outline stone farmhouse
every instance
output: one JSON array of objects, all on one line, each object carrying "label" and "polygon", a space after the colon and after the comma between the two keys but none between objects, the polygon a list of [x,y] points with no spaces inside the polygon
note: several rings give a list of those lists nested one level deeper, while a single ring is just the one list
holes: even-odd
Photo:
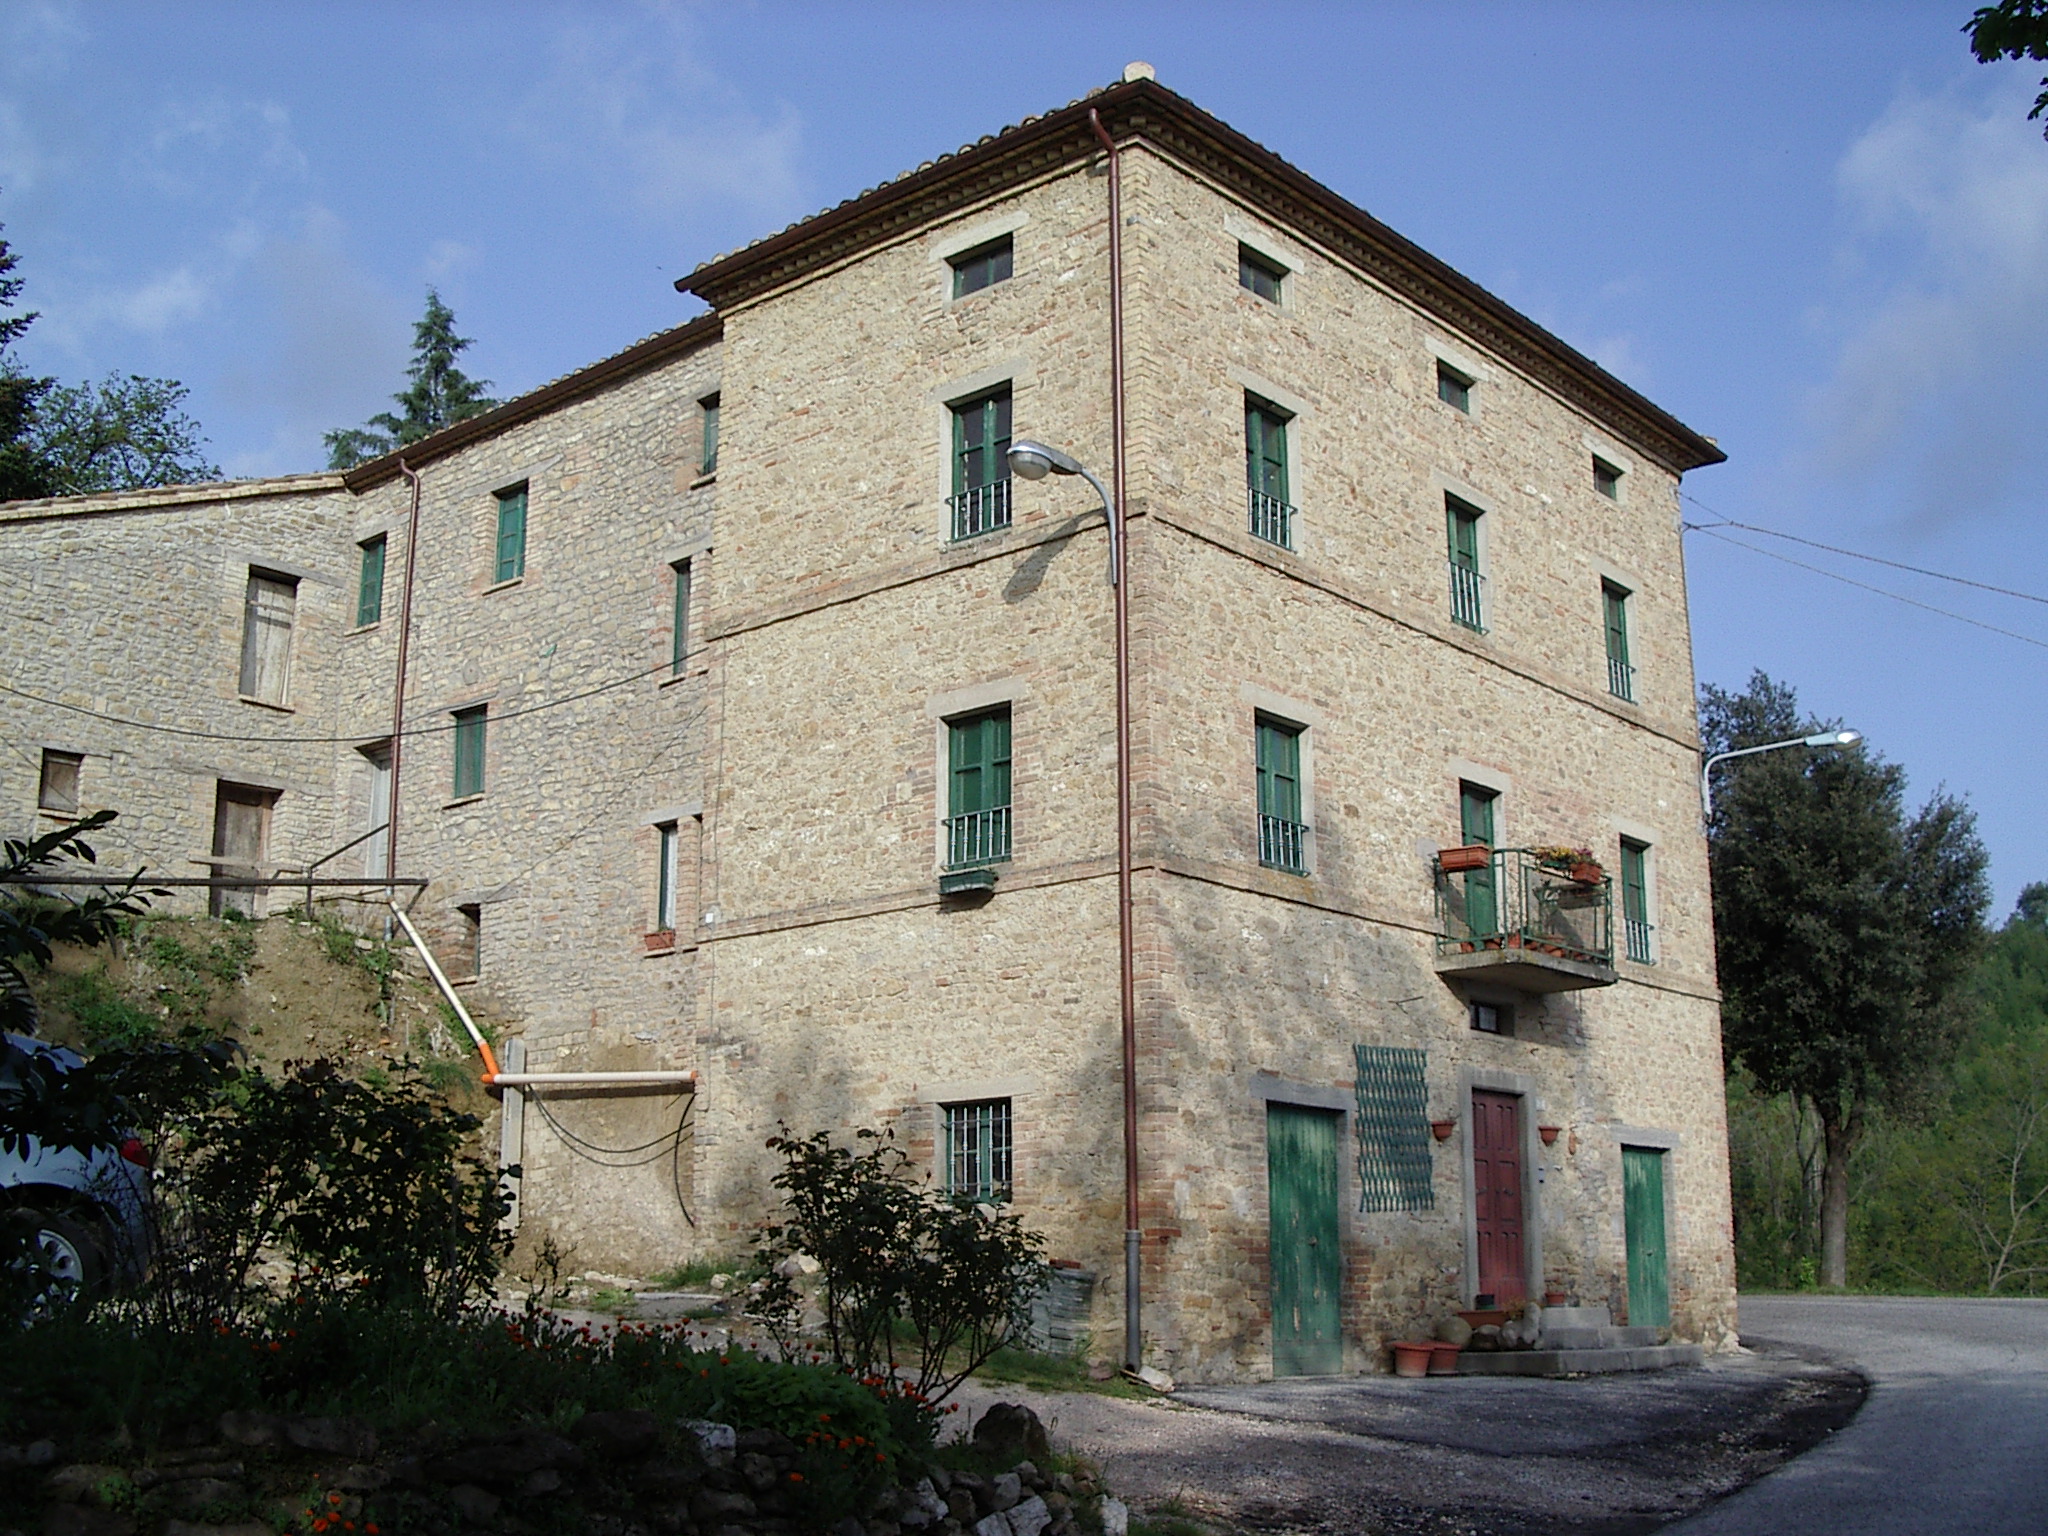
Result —
[{"label": "stone farmhouse", "polygon": [[[693,272],[709,313],[356,471],[11,505],[0,511],[7,721],[0,787],[11,829],[102,806],[121,813],[102,856],[180,875],[292,872],[427,880],[412,909],[458,987],[521,1041],[529,1071],[694,1070],[694,1092],[550,1089],[524,1105],[522,1220],[607,1271],[737,1253],[766,1206],[774,1129],[885,1127],[945,1186],[1024,1210],[1085,1296],[1094,1354],[1124,1353],[1127,1253],[1138,1255],[1137,1350],[1183,1380],[1383,1368],[1383,1346],[1452,1308],[1558,1292],[1713,1349],[1731,1342],[1735,1307],[1718,1015],[1677,489],[1720,450],[1531,320],[1134,66],[1118,84],[945,156]],[[1086,477],[1012,473],[1015,441],[1070,454],[1121,501],[1122,545]],[[335,897],[376,922],[382,889]],[[217,886],[213,905],[289,902]]]}]

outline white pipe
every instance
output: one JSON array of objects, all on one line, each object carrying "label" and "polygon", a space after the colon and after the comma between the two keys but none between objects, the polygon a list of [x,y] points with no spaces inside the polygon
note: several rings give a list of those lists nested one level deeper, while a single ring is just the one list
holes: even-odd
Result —
[{"label": "white pipe", "polygon": [[501,1072],[493,1074],[489,1081],[492,1085],[510,1087],[563,1084],[586,1085],[680,1084],[694,1091],[697,1074],[689,1070],[649,1070],[639,1071],[542,1072]]},{"label": "white pipe", "polygon": [[487,1083],[495,1079],[498,1065],[491,1047],[470,1016],[461,999],[445,976],[417,928],[397,904],[388,901],[387,905],[426,965],[431,977],[472,1039],[485,1065]]}]

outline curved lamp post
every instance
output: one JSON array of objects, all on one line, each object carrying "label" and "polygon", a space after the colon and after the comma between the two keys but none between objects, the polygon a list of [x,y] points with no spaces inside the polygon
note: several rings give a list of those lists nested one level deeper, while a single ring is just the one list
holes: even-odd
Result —
[{"label": "curved lamp post", "polygon": [[1846,747],[1855,745],[1863,739],[1860,732],[1852,730],[1822,732],[1798,738],[1790,738],[1753,747],[1715,754],[1707,758],[1701,769],[1701,791],[1704,817],[1710,820],[1712,815],[1711,772],[1718,765],[1728,760],[1786,748],[1803,746],[1809,748]]},{"label": "curved lamp post", "polygon": [[1127,587],[1123,580],[1124,546],[1121,511],[1101,480],[1068,454],[1033,440],[1016,440],[1007,451],[1011,472],[1033,482],[1052,474],[1082,477],[1100,496],[1107,521],[1110,548],[1108,576],[1114,595],[1116,726],[1117,908],[1123,1084],[1123,1135],[1125,1198],[1125,1370],[1135,1372],[1142,1366],[1141,1245],[1138,1164],[1138,1130],[1135,974],[1132,917],[1132,863],[1130,791],[1130,704]]}]

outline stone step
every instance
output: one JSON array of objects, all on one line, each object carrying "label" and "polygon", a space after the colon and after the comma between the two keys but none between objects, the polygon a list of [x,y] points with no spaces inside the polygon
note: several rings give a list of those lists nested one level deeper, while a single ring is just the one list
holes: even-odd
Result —
[{"label": "stone step", "polygon": [[1492,1352],[1461,1351],[1458,1371],[1463,1375],[1517,1375],[1549,1377],[1654,1370],[1683,1366],[1698,1366],[1704,1363],[1704,1348],[1696,1344],[1671,1344],[1624,1348],[1544,1349]]},{"label": "stone step", "polygon": [[1573,1328],[1602,1327],[1611,1326],[1612,1318],[1608,1306],[1592,1306],[1546,1307],[1540,1310],[1546,1331],[1554,1327]]},{"label": "stone step", "polygon": [[1663,1329],[1646,1326],[1620,1326],[1608,1324],[1593,1327],[1571,1326],[1552,1326],[1547,1311],[1539,1343],[1546,1349],[1592,1349],[1654,1346],[1662,1342]]}]

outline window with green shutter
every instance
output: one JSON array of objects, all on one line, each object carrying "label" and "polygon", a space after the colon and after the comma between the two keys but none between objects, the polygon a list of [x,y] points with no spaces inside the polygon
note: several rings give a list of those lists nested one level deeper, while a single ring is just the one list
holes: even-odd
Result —
[{"label": "window with green shutter", "polygon": [[522,577],[525,569],[528,498],[528,486],[522,485],[497,493],[498,511],[494,582],[503,583]]},{"label": "window with green shutter", "polygon": [[1445,499],[1451,612],[1454,622],[1477,632],[1484,632],[1484,580],[1480,567],[1480,510],[1447,494]]},{"label": "window with green shutter", "polygon": [[1009,279],[1013,274],[1013,236],[1007,235],[949,259],[953,274],[952,294],[957,299]]},{"label": "window with green shutter", "polygon": [[1620,870],[1626,953],[1631,962],[1654,963],[1653,928],[1650,921],[1647,884],[1649,849],[1645,844],[1625,838],[1621,840]]},{"label": "window with green shutter", "polygon": [[1630,661],[1627,606],[1630,593],[1612,581],[1602,581],[1602,591],[1605,638],[1610,694],[1627,701],[1633,701],[1633,667]]},{"label": "window with green shutter", "polygon": [[[1490,936],[1498,931],[1498,901],[1494,869],[1490,866],[1445,877],[1455,884],[1461,881],[1466,926],[1474,937]],[[1461,838],[1464,844],[1494,847],[1496,840],[1496,814],[1497,792],[1483,786],[1460,781]]]},{"label": "window with green shutter", "polygon": [[952,538],[963,539],[1009,526],[1011,520],[1008,452],[1011,440],[1012,399],[1009,385],[953,407],[953,455]]},{"label": "window with green shutter", "polygon": [[1439,399],[1444,403],[1463,413],[1471,414],[1471,392],[1475,380],[1439,360],[1437,367],[1437,388]]},{"label": "window with green shutter", "polygon": [[1005,707],[948,722],[949,811],[947,821],[947,867],[964,868],[1004,861],[1011,857],[1011,710]]},{"label": "window with green shutter", "polygon": [[690,559],[676,561],[671,567],[673,576],[672,650],[671,666],[672,676],[681,676],[689,650],[689,617],[692,592],[692,565]]},{"label": "window with green shutter", "polygon": [[701,418],[700,473],[707,476],[716,473],[718,455],[721,397],[716,392],[699,401]]},{"label": "window with green shutter", "polygon": [[359,545],[361,553],[357,626],[362,627],[380,622],[388,536],[380,534]]},{"label": "window with green shutter", "polygon": [[1281,302],[1285,269],[1244,244],[1239,244],[1239,277],[1240,285],[1257,296],[1275,303]]},{"label": "window with green shutter", "polygon": [[488,705],[482,705],[454,712],[454,771],[453,798],[459,799],[483,794],[485,781],[485,740]]},{"label": "window with green shutter", "polygon": [[1302,728],[1260,715],[1256,720],[1256,757],[1260,864],[1294,873],[1305,873],[1305,828],[1302,811],[1301,762]]},{"label": "window with green shutter", "polygon": [[1245,400],[1247,481],[1250,531],[1256,538],[1291,549],[1291,521],[1295,508],[1290,504],[1287,435],[1290,416],[1275,405],[1247,393]]},{"label": "window with green shutter", "polygon": [[1596,492],[1612,500],[1619,500],[1622,471],[1617,467],[1596,456],[1592,460],[1593,482]]}]

